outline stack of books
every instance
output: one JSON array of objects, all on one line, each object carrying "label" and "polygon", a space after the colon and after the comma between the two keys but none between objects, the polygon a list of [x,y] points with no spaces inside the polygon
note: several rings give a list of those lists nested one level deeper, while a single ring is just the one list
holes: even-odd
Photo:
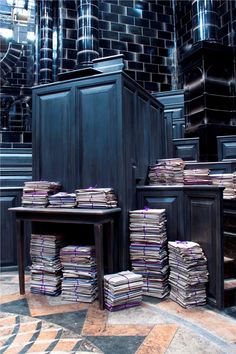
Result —
[{"label": "stack of books", "polygon": [[62,290],[62,296],[65,300],[77,302],[86,302],[90,303],[96,299],[97,295],[97,274],[95,258],[95,250],[93,246],[66,246],[61,249],[60,254],[60,258],[62,265],[63,269]]},{"label": "stack of books", "polygon": [[212,181],[209,174],[209,169],[205,168],[203,169],[194,169],[184,170],[184,184],[187,185],[211,185],[212,183]]},{"label": "stack of books", "polygon": [[48,197],[53,194],[57,193],[61,188],[61,184],[57,182],[41,181],[29,181],[31,182],[26,182],[24,183],[22,199],[22,206],[26,207],[30,207],[41,208],[47,207],[48,203]]},{"label": "stack of books", "polygon": [[48,207],[51,208],[73,208],[77,205],[76,198],[76,194],[74,193],[59,192],[57,193],[52,195],[48,197],[49,204]]},{"label": "stack of books", "polygon": [[170,269],[169,282],[171,286],[170,294],[170,298],[186,308],[206,304],[206,284],[208,280],[207,261],[201,247],[197,243],[188,241],[176,241],[174,242],[168,241],[169,253],[169,261]]},{"label": "stack of books", "polygon": [[105,308],[111,311],[116,311],[121,310],[127,308],[138,306],[142,303],[142,287],[143,285],[142,276],[134,273],[130,271],[124,271],[114,274],[104,275],[104,294]]},{"label": "stack of books", "polygon": [[149,180],[149,184],[152,185],[164,184],[165,185],[171,185],[175,184],[179,185],[183,185],[184,173],[183,173],[185,165],[184,161],[182,159],[178,158],[173,158],[171,159],[160,159],[157,164],[149,166],[149,175],[148,173]]},{"label": "stack of books", "polygon": [[76,194],[77,207],[86,208],[112,208],[117,207],[117,198],[116,196],[113,188],[88,188],[86,189],[79,189],[75,190]]},{"label": "stack of books", "polygon": [[165,209],[146,209],[142,210],[130,211],[130,227],[129,225],[130,233],[130,254],[132,269],[135,273],[141,274],[143,277],[143,295],[147,295],[159,298],[164,298],[169,293],[168,278],[168,273],[169,265],[168,267],[167,245],[166,222],[166,214]]},{"label": "stack of books", "polygon": [[226,199],[236,199],[236,172],[232,173],[218,174],[212,174],[210,175],[213,185],[217,185],[224,186],[225,188],[223,192],[223,198]]},{"label": "stack of books", "polygon": [[32,263],[31,268],[31,276],[30,289],[32,293],[36,293],[55,296],[59,295],[61,292],[61,283],[62,267],[60,262],[59,257],[60,248],[64,246],[63,237],[58,235],[48,235],[32,234],[30,244],[30,254]]}]

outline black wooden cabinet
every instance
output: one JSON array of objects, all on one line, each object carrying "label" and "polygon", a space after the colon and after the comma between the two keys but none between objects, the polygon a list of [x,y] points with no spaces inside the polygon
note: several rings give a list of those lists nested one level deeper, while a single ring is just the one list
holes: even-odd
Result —
[{"label": "black wooden cabinet", "polygon": [[93,186],[104,187],[110,186],[115,188],[118,195],[119,205],[122,209],[119,226],[117,249],[119,253],[119,268],[125,269],[128,265],[128,210],[135,208],[136,183],[144,183],[146,178],[148,165],[155,162],[157,158],[163,157],[164,147],[163,106],[154,98],[134,81],[121,71],[111,73],[107,73],[40,86],[33,88],[33,179],[57,180],[63,184],[63,189],[70,192],[77,188]]},{"label": "black wooden cabinet", "polygon": [[148,207],[153,208],[162,208],[166,209],[167,217],[167,232],[168,240],[187,240],[197,242],[200,244],[204,251],[208,261],[209,278],[208,291],[208,302],[212,305],[222,309],[223,305],[223,294],[224,286],[223,263],[224,250],[223,249],[223,194],[223,188],[215,186],[139,186],[137,189],[137,198],[138,208]]}]

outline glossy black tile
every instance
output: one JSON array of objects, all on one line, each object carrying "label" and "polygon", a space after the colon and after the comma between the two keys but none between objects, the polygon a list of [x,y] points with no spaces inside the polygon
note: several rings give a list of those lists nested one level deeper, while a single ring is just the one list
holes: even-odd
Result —
[{"label": "glossy black tile", "polygon": [[111,41],[106,39],[100,39],[99,42],[99,47],[106,48],[111,48]]},{"label": "glossy black tile", "polygon": [[125,7],[123,6],[112,4],[111,7],[111,12],[115,14],[125,14]]},{"label": "glossy black tile", "polygon": [[130,16],[140,18],[142,17],[142,11],[140,9],[132,8],[127,8],[127,15]]},{"label": "glossy black tile", "polygon": [[136,74],[136,76],[137,80],[146,81],[150,81],[151,74],[146,72],[142,72],[136,71],[137,76]]},{"label": "glossy black tile", "polygon": [[113,13],[109,13],[103,12],[103,15],[102,16],[104,21],[118,22],[118,15]]},{"label": "glossy black tile", "polygon": [[126,51],[127,49],[127,43],[119,41],[112,41],[111,44],[112,49],[114,49]]},{"label": "glossy black tile", "polygon": [[135,21],[134,17],[121,15],[119,17],[121,23],[126,24],[134,25],[134,21]]},{"label": "glossy black tile", "polygon": [[105,39],[105,38],[108,39],[112,39],[117,40],[119,38],[119,34],[118,32],[108,31],[102,31],[101,37]]},{"label": "glossy black tile", "polygon": [[133,71],[125,69],[125,73],[131,77],[131,78],[135,80],[135,71]]},{"label": "glossy black tile", "polygon": [[150,22],[149,20],[140,18],[135,18],[135,25],[137,26],[149,28]]},{"label": "glossy black tile", "polygon": [[149,91],[159,91],[159,84],[154,82],[145,82],[144,84],[144,88]]},{"label": "glossy black tile", "polygon": [[115,23],[111,23],[111,30],[114,31],[122,32],[126,32],[126,25],[122,24]]},{"label": "glossy black tile", "polygon": [[151,61],[151,55],[145,54],[137,54],[137,61],[146,63],[150,63]]},{"label": "glossy black tile", "polygon": [[123,33],[119,33],[119,40],[125,42],[132,42],[130,43],[134,42],[135,38],[134,35]]},{"label": "glossy black tile", "polygon": [[128,66],[129,69],[133,70],[137,70],[142,71],[144,66],[144,64],[139,62],[133,62],[129,61]]},{"label": "glossy black tile", "polygon": [[151,38],[146,36],[147,37],[143,36],[136,36],[135,38],[135,42],[139,44],[151,45],[150,44]]},{"label": "glossy black tile", "polygon": [[159,50],[155,47],[151,46],[145,46],[144,44],[144,53],[147,54],[153,55],[157,55],[157,50]]},{"label": "glossy black tile", "polygon": [[142,28],[134,26],[128,25],[127,24],[127,29],[128,33],[140,35],[142,34]]},{"label": "glossy black tile", "polygon": [[157,33],[157,30],[156,29],[146,28],[142,28],[142,30],[140,34],[142,33],[144,37],[145,36],[156,37]]},{"label": "glossy black tile", "polygon": [[133,43],[128,43],[128,51],[135,52],[137,53],[142,52],[142,45]]}]

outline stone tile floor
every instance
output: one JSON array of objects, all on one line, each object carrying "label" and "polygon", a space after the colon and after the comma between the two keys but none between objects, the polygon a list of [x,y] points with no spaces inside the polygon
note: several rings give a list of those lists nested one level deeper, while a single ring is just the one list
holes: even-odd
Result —
[{"label": "stone tile floor", "polygon": [[97,300],[93,304],[73,303],[62,300],[61,296],[53,297],[29,293],[29,275],[26,276],[26,296],[19,295],[18,284],[18,276],[16,272],[1,272],[0,277],[0,353],[12,354],[27,353],[94,353],[117,354],[157,354],[162,353],[187,354],[191,353],[195,354],[206,353],[212,354],[225,353],[229,354],[236,353],[236,318],[232,309],[228,312],[231,316],[224,312],[220,312],[207,306],[190,309],[184,309],[169,299],[161,300],[144,296],[142,306],[113,313],[99,310]]}]

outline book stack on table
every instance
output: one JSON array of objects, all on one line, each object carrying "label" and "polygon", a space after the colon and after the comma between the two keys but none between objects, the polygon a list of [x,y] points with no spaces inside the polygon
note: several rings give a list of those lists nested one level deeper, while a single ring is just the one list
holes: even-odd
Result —
[{"label": "book stack on table", "polygon": [[118,273],[106,275],[104,277],[104,290],[105,308],[111,311],[116,311],[121,310],[127,308],[138,306],[142,303],[142,289],[143,283],[142,276],[134,273],[130,271],[123,271]]},{"label": "book stack on table", "polygon": [[59,257],[60,248],[64,246],[63,237],[58,235],[48,235],[32,234],[30,244],[30,254],[32,263],[31,268],[31,278],[30,289],[32,293],[38,293],[47,295],[58,296],[61,292],[61,282],[62,268],[61,263]]},{"label": "book stack on table", "polygon": [[168,267],[167,246],[166,223],[166,214],[165,209],[145,209],[143,210],[138,210],[130,211],[130,254],[132,269],[135,273],[141,274],[143,277],[143,295],[153,296],[159,298],[163,298],[169,293],[168,278],[168,273],[169,265]]},{"label": "book stack on table", "polygon": [[62,296],[65,300],[79,302],[91,302],[95,300],[97,296],[98,289],[97,288],[97,274],[95,258],[95,250],[93,246],[66,246],[61,249],[60,254],[60,258],[62,265],[63,269],[62,292]]},{"label": "book stack on table", "polygon": [[49,196],[58,192],[61,188],[61,184],[57,182],[41,181],[33,181],[29,182],[24,183],[22,199],[22,206],[27,207],[43,208],[48,206],[49,203],[48,198]]},{"label": "book stack on table", "polygon": [[208,280],[207,261],[200,245],[194,242],[186,241],[174,241],[176,242],[168,241],[169,255],[169,261],[170,269],[169,282],[171,286],[170,298],[186,308],[206,304],[206,284]]},{"label": "book stack on table", "polygon": [[49,203],[48,207],[51,208],[74,208],[76,205],[77,204],[76,199],[76,195],[75,193],[59,192],[58,193],[51,195],[48,198]]},{"label": "book stack on table", "polygon": [[162,159],[158,160],[158,163],[153,165],[149,166],[149,171],[148,175],[149,179],[149,184],[152,185],[157,185],[161,184],[168,185],[172,185],[176,184],[179,185],[183,185],[183,180],[184,176],[183,171],[184,171],[185,163],[181,158],[172,158],[168,159]]},{"label": "book stack on table", "polygon": [[212,183],[212,181],[209,174],[210,170],[206,168],[202,169],[194,169],[184,170],[184,184],[187,185],[211,185]]},{"label": "book stack on table", "polygon": [[76,191],[76,195],[77,207],[84,208],[113,208],[117,207],[117,198],[113,188],[89,188],[85,189],[77,189]]}]

